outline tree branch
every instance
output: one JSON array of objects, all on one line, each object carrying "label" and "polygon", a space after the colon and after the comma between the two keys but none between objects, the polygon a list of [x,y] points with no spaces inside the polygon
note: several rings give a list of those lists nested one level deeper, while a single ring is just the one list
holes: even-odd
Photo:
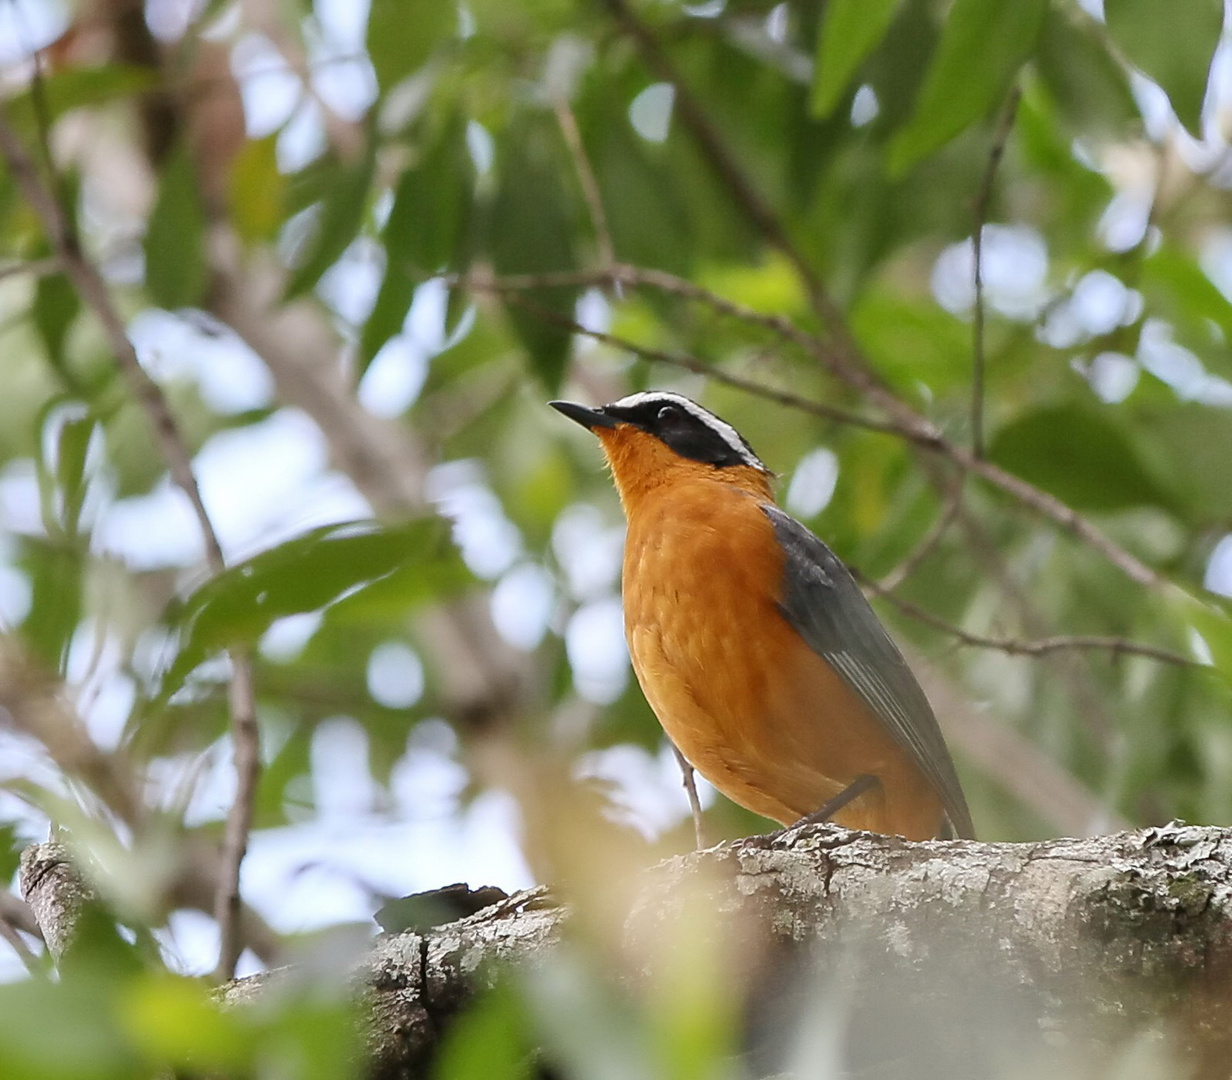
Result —
[{"label": "tree branch", "polygon": [[[1067,1046],[1075,1067],[1090,1054],[1105,1055],[1142,1028],[1168,1024],[1177,1060],[1222,1052],[1232,1023],[1232,1000],[1222,991],[1232,980],[1232,831],[1174,825],[1082,840],[1055,840],[1032,844],[916,843],[821,824],[757,836],[669,860],[644,874],[632,904],[603,937],[604,968],[650,1008],[663,1008],[662,986],[678,986],[682,971],[703,971],[744,1016],[745,1051],[756,1076],[787,1071],[829,1001],[843,1004],[823,1014],[842,1049],[842,1075],[913,1076],[1004,1075],[1006,1046],[1019,1064]],[[368,1013],[368,1046],[378,1078],[425,1074],[444,1031],[478,987],[533,967],[550,973],[571,919],[541,888],[510,897],[471,916],[427,932],[383,936],[357,973]],[[233,982],[223,996],[232,1005],[253,1001],[295,972]],[[957,1052],[968,1067],[958,1073],[943,1066]],[[572,925],[584,936],[585,916]]]}]

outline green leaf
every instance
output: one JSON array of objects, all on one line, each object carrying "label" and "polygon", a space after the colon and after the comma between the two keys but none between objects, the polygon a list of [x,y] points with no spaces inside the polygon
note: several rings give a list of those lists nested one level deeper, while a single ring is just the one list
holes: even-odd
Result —
[{"label": "green leaf", "polygon": [[312,289],[323,275],[340,257],[356,236],[364,219],[375,165],[375,139],[370,139],[363,157],[350,165],[333,165],[313,234],[296,259],[296,267],[287,286],[287,298],[291,299]]},{"label": "green leaf", "polygon": [[417,281],[447,268],[456,268],[473,207],[474,169],[466,145],[464,119],[456,114],[424,148],[421,158],[401,176],[382,238],[386,253],[386,271],[371,314],[363,330],[360,349],[360,375],[382,346],[401,330]]},{"label": "green leaf", "polygon": [[818,39],[815,71],[810,100],[810,110],[815,117],[826,118],[832,113],[842,98],[849,83],[863,61],[881,41],[893,20],[900,0],[829,0],[825,7],[824,16]]},{"label": "green leaf", "polygon": [[1223,19],[1223,0],[1181,0],[1175,3],[1156,0],[1105,0],[1105,16],[1109,33],[1131,62],[1163,88],[1182,124],[1192,132],[1199,132],[1201,111],[1212,58],[1220,36]]},{"label": "green leaf", "polygon": [[62,672],[69,643],[82,615],[84,572],[82,554],[74,544],[61,540],[45,540],[29,537],[23,540],[23,551],[20,565],[30,579],[32,590],[30,611],[21,625],[22,640],[47,669]]},{"label": "green leaf", "polygon": [[1172,612],[1180,620],[1182,629],[1191,629],[1199,635],[1209,651],[1213,665],[1224,682],[1232,686],[1232,607],[1226,599],[1207,593],[1199,596],[1178,587],[1171,587],[1165,594]]},{"label": "green leaf", "polygon": [[454,32],[458,23],[458,14],[454,0],[372,0],[367,31],[367,50],[382,91],[386,91],[422,66],[441,42]]},{"label": "green leaf", "polygon": [[76,290],[62,273],[40,277],[36,289],[32,312],[35,327],[53,366],[60,371],[66,368],[65,344],[73,323],[81,308],[80,300]]},{"label": "green leaf", "polygon": [[900,176],[925,157],[941,147],[1000,102],[1017,71],[1034,49],[1047,9],[1047,0],[1017,0],[1011,4],[998,0],[955,0],[932,60],[912,118],[890,143],[887,164],[892,175]]},{"label": "green leaf", "polygon": [[[534,121],[513,125],[504,133],[499,152],[499,180],[491,215],[491,247],[494,266],[499,275],[540,274],[573,270],[577,266],[573,243],[574,219],[572,194],[562,181],[570,169],[562,154],[557,130],[545,114]],[[538,287],[511,294],[505,305],[514,328],[527,350],[533,368],[550,393],[560,385],[568,355],[571,331],[552,318],[572,320],[578,289],[573,287]]]},{"label": "green leaf", "polygon": [[284,218],[284,200],[286,180],[278,168],[276,154],[277,135],[247,141],[232,164],[230,178],[230,201],[233,223],[241,238],[250,243],[273,238]]},{"label": "green leaf", "polygon": [[507,983],[502,983],[478,998],[449,1026],[432,1075],[439,1080],[522,1080],[533,1075],[534,1052],[526,1006]]},{"label": "green leaf", "polygon": [[991,459],[1004,468],[1047,491],[1079,511],[1113,511],[1141,505],[1155,505],[1171,510],[1176,502],[1172,494],[1158,484],[1144,466],[1131,439],[1108,415],[1090,408],[1070,404],[1040,408],[1010,422],[998,431],[988,452]]},{"label": "green leaf", "polygon": [[1126,70],[1111,54],[1104,39],[1093,22],[1087,17],[1070,17],[1061,11],[1050,9],[1046,17],[1035,59],[1035,66],[1062,116],[1072,131],[1087,134],[1115,134],[1140,116],[1131,92]]},{"label": "green leaf", "polygon": [[363,592],[395,574],[406,574],[419,588],[409,593],[411,603],[438,595],[443,580],[453,583],[461,579],[460,560],[449,539],[448,525],[436,518],[388,527],[362,522],[326,526],[275,547],[229,569],[204,584],[186,600],[175,621],[181,633],[181,649],[164,678],[160,697],[167,697],[178,689],[191,671],[210,655],[225,648],[256,642],[277,618],[316,610]]},{"label": "green leaf", "polygon": [[171,310],[196,304],[204,292],[208,278],[204,246],[206,219],[196,179],[196,171],[187,146],[181,146],[171,155],[161,179],[157,201],[150,217],[144,243],[146,287],[156,304]]}]

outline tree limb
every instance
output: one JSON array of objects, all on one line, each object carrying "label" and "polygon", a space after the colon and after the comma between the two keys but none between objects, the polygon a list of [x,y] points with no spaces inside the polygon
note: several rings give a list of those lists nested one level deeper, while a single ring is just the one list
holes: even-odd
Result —
[{"label": "tree limb", "polygon": [[[1021,1062],[1053,1061],[1059,1044],[1070,1062],[1114,1051],[1133,1031],[1169,1029],[1176,1053],[1195,1057],[1224,1051],[1232,1027],[1232,830],[1173,825],[1081,840],[1063,839],[1030,844],[984,844],[966,841],[915,843],[821,824],[745,839],[666,861],[648,872],[612,941],[602,943],[628,989],[646,988],[696,948],[713,948],[730,960],[722,975],[744,1000],[755,1076],[783,1070],[825,1000],[842,1002],[832,1017],[842,1024],[848,1076],[1003,1076],[1006,1053]],[[445,1024],[464,1007],[473,990],[513,964],[551,964],[569,915],[541,889],[526,892],[423,935],[408,933],[381,938],[355,975],[367,1001],[370,1051],[381,1077],[424,1075]],[[231,983],[223,992],[228,1003],[249,1002],[288,972]],[[949,1063],[958,1050],[967,1066],[956,1072]]]}]

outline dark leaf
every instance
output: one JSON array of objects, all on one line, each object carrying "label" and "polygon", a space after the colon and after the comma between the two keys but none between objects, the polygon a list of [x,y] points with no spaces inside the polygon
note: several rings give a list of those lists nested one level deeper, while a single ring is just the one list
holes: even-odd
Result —
[{"label": "dark leaf", "polygon": [[1180,121],[1192,132],[1200,133],[1200,118],[1212,57],[1220,37],[1224,6],[1221,0],[1189,0],[1168,4],[1159,0],[1105,0],[1105,15],[1109,33],[1131,62],[1162,87],[1167,94]]},{"label": "dark leaf", "polygon": [[1046,16],[1034,63],[1070,130],[1086,134],[1113,135],[1139,116],[1125,69],[1111,54],[1102,36],[1089,18],[1068,15],[1060,10],[1051,9]]},{"label": "dark leaf", "polygon": [[994,462],[1061,499],[1073,508],[1084,511],[1112,511],[1140,505],[1157,505],[1171,510],[1176,502],[1172,494],[1160,486],[1144,466],[1130,437],[1107,414],[1077,405],[1043,407],[1018,418],[998,430],[988,454]]},{"label": "dark leaf", "polygon": [[276,619],[292,614],[315,611],[346,598],[354,603],[363,592],[393,575],[403,586],[400,596],[416,601],[437,595],[443,583],[454,584],[462,575],[460,561],[449,539],[448,525],[433,518],[385,528],[365,522],[325,526],[258,555],[210,580],[187,599],[174,621],[182,633],[182,646],[163,681],[162,696],[173,693],[196,666],[215,652],[236,645],[254,643]]},{"label": "dark leaf", "polygon": [[888,162],[891,174],[899,175],[942,146],[1001,101],[1017,71],[1034,49],[1047,9],[1047,0],[1022,0],[1008,5],[1000,0],[955,0],[947,19],[912,118],[890,144]]},{"label": "dark leaf", "polygon": [[420,158],[402,174],[382,236],[386,257],[386,270],[374,307],[362,334],[360,352],[361,374],[385,342],[400,332],[417,282],[445,268],[453,268],[472,215],[474,191],[474,170],[466,144],[465,122],[456,115],[424,148]]},{"label": "dark leaf", "polygon": [[207,269],[204,245],[206,220],[191,156],[187,147],[181,146],[172,155],[162,175],[157,201],[149,219],[144,245],[146,287],[157,305],[170,309],[192,306],[200,300],[207,282]]},{"label": "dark leaf", "polygon": [[375,163],[375,140],[369,140],[367,151],[358,161],[348,165],[335,165],[329,171],[333,175],[325,188],[317,219],[308,240],[295,260],[296,266],[287,287],[287,299],[296,297],[313,288],[322,276],[340,257],[355,238],[365,215]]},{"label": "dark leaf", "polygon": [[[572,195],[562,179],[570,174],[567,157],[562,153],[561,140],[549,113],[510,126],[503,134],[498,151],[499,184],[490,215],[490,246],[497,274],[541,274],[573,270],[577,266],[573,240],[576,219]],[[549,392],[554,392],[562,379],[572,332],[552,318],[572,319],[578,289],[571,287],[539,287],[520,291],[505,303],[512,323],[527,350],[531,364]]]},{"label": "dark leaf", "polygon": [[381,91],[386,91],[422,66],[439,44],[455,31],[458,21],[457,7],[453,0],[372,0],[368,21],[367,48]]},{"label": "dark leaf", "polygon": [[813,115],[822,118],[829,116],[843,97],[849,83],[863,61],[880,43],[893,19],[900,0],[828,0],[818,38],[815,68],[810,104]]}]

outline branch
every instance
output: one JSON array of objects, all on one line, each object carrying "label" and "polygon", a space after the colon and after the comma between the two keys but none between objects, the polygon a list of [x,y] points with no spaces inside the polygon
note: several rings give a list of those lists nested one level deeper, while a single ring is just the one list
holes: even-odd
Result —
[{"label": "branch", "polygon": [[1015,84],[1010,93],[992,143],[980,187],[975,200],[973,244],[974,269],[973,361],[972,401],[971,405],[972,451],[977,458],[984,456],[984,429],[983,425],[985,366],[984,324],[985,320],[982,266],[982,234],[987,218],[996,173],[1013,126],[1021,96],[1021,89]]},{"label": "branch", "polygon": [[1199,666],[1197,661],[1168,649],[1116,636],[1062,635],[1039,639],[996,638],[972,633],[950,623],[900,596],[853,567],[852,572],[863,587],[877,596],[885,599],[909,617],[954,638],[963,645],[999,651],[1012,655],[1038,657],[1065,650],[1108,650],[1115,655],[1137,655],[1180,666]]},{"label": "branch", "polygon": [[[0,151],[27,200],[38,214],[64,271],[87,306],[99,320],[119,366],[138,403],[151,423],[156,441],[173,480],[189,500],[203,540],[208,565],[215,575],[225,569],[224,555],[202,499],[192,468],[191,455],[160,387],[143,369],[104,279],[80,247],[67,213],[39,176],[37,167],[11,126],[6,115],[0,111]],[[221,962],[238,951],[239,933],[237,920],[240,865],[245,855],[259,765],[252,670],[249,658],[237,651],[231,653],[232,675],[229,697],[238,791],[228,815],[216,909],[219,916],[221,942],[220,975],[228,979],[235,968]]]},{"label": "branch", "polygon": [[26,848],[22,853],[20,863],[20,882],[23,899],[29,905],[50,955],[57,962],[72,945],[83,914],[90,905],[97,903],[97,895],[77,870],[66,847],[59,843],[43,843]]},{"label": "branch", "polygon": [[[1057,1045],[1101,1060],[1143,1029],[1168,1024],[1179,1071],[1190,1054],[1217,1053],[1232,1021],[1232,999],[1220,990],[1232,982],[1232,831],[1177,825],[1094,838],[1026,844],[916,843],[822,824],[756,836],[669,860],[642,875],[632,901],[601,934],[602,972],[649,1012],[665,1008],[664,986],[680,986],[683,972],[709,981],[701,993],[720,993],[757,1074],[802,1073],[791,1065],[821,1023],[834,1039],[835,1075],[950,1076],[956,1051],[969,1066],[961,1075],[1005,1076],[1007,1045],[1015,1062],[1056,1059]],[[577,944],[594,912],[571,915],[542,889],[522,893],[434,930],[383,936],[356,973],[367,1011],[368,1046],[377,1078],[425,1074],[441,1036],[478,988],[533,967],[561,986],[578,987]],[[228,1004],[251,1003],[297,977],[291,971],[237,981],[223,990]],[[572,974],[564,983],[550,978],[558,963]]]}]

